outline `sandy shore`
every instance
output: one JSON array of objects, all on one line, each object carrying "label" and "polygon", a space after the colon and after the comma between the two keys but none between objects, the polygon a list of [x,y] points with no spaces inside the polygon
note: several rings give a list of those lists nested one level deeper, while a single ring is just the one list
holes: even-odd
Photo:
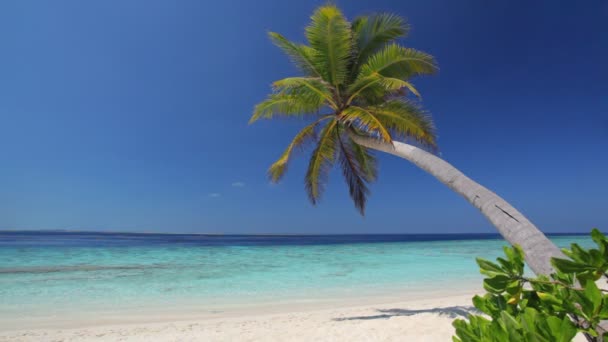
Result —
[{"label": "sandy shore", "polygon": [[[176,320],[175,317],[165,318],[157,316],[153,321],[124,324],[85,323],[77,328],[59,329],[55,328],[11,330],[3,329],[0,333],[0,341],[422,341],[426,342],[441,341],[451,341],[454,330],[451,324],[455,318],[462,318],[475,311],[471,304],[472,293],[403,301],[371,303],[365,298],[366,304],[360,305],[352,303],[330,308],[319,309],[297,307],[290,310],[281,309],[273,313],[230,313],[217,317],[207,316],[185,320]],[[71,324],[78,326],[78,321]]]},{"label": "sandy shore", "polygon": [[454,318],[466,316],[472,310],[471,293],[432,298],[359,305],[352,303],[329,309],[299,308],[276,313],[248,314],[244,315],[230,314],[220,317],[205,317],[187,320],[168,320],[156,319],[156,322],[109,325],[86,325],[76,328],[62,329],[48,328],[42,329],[8,330],[4,329],[0,334],[0,341],[201,341],[450,341],[453,331],[451,324]]}]

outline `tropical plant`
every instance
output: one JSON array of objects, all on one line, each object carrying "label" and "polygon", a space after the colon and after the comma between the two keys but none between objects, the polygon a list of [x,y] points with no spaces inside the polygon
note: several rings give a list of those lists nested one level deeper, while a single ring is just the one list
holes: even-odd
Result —
[{"label": "tropical plant", "polygon": [[306,36],[311,46],[292,43],[278,33],[270,32],[271,40],[286,53],[304,74],[304,76],[286,78],[273,83],[274,92],[264,101],[256,106],[251,122],[264,118],[272,118],[279,115],[288,116],[311,115],[315,120],[300,132],[269,170],[270,177],[275,183],[281,179],[294,152],[309,143],[314,142],[316,146],[311,156],[305,180],[307,192],[312,203],[317,203],[323,192],[329,171],[335,162],[339,162],[355,206],[363,215],[368,191],[368,184],[377,178],[376,160],[367,148],[356,143],[349,134],[371,135],[389,143],[396,137],[410,137],[431,148],[435,147],[435,133],[431,118],[415,103],[402,96],[408,91],[419,96],[418,92],[408,80],[414,76],[434,73],[437,68],[433,57],[423,52],[398,45],[394,41],[407,33],[408,28],[403,18],[388,14],[357,18],[351,25],[335,6],[325,6],[318,9],[312,17],[312,22],[306,29]]},{"label": "tropical plant", "polygon": [[371,150],[386,152],[408,160],[431,174],[465,198],[485,215],[507,241],[522,247],[529,265],[538,274],[549,274],[553,272],[549,257],[564,257],[559,249],[539,230],[517,210],[497,195],[469,178],[457,169],[434,154],[437,148],[435,129],[429,114],[420,107],[419,100],[420,94],[411,82],[413,77],[432,74],[437,71],[437,64],[431,55],[399,44],[398,40],[408,34],[408,26],[405,20],[394,14],[380,14],[358,17],[349,23],[337,7],[330,5],[317,8],[304,32],[309,45],[292,42],[278,33],[270,32],[270,39],[286,53],[303,75],[279,80],[273,83],[273,92],[263,101],[256,106],[250,122],[278,117],[308,117],[312,122],[298,133],[279,158],[270,168],[268,173],[273,182],[278,182],[286,172],[288,164],[295,154],[309,145],[314,145],[305,178],[305,188],[313,205],[320,200],[332,166],[338,162],[349,188],[349,192],[357,208],[363,215],[370,185],[377,177],[376,160]]},{"label": "tropical plant", "polygon": [[473,305],[485,315],[470,315],[467,321],[459,319],[452,322],[456,330],[455,342],[459,342],[558,341],[571,341],[578,332],[583,333],[589,341],[608,341],[608,335],[601,336],[598,334],[600,322],[608,318],[608,292],[597,287],[596,282],[603,276],[608,277],[608,239],[596,228],[590,234],[598,249],[585,249],[576,244],[572,244],[570,249],[562,250],[571,260],[556,258],[551,259],[557,272],[548,277],[543,275],[536,278],[525,277],[523,252],[518,246],[504,248],[506,258],[497,258],[497,264],[480,258],[476,259],[481,273],[486,276],[483,285],[487,292],[484,296],[474,296]]}]

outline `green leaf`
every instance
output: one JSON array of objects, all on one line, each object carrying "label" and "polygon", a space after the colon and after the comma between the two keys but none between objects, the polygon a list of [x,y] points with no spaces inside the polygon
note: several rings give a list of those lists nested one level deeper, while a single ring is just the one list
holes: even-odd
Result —
[{"label": "green leaf", "polygon": [[608,295],[604,295],[602,299],[602,304],[601,309],[599,315],[602,320],[608,319]]},{"label": "green leaf", "polygon": [[594,265],[599,270],[601,269],[603,265],[607,262],[603,255],[599,250],[595,249],[590,249],[592,250],[589,250],[588,254],[590,257],[590,264]]},{"label": "green leaf", "polygon": [[461,319],[456,319],[452,324],[454,327],[456,331],[456,335],[460,337],[460,340],[464,342],[475,341],[480,341],[478,337],[473,331],[472,327],[465,321]]},{"label": "green leaf", "polygon": [[480,258],[476,258],[476,261],[480,268],[480,273],[491,277],[497,275],[505,275],[506,277],[506,274],[502,268],[496,264],[487,260]]},{"label": "green leaf", "polygon": [[534,334],[537,331],[536,324],[538,313],[539,312],[532,308],[526,308],[521,316],[521,325],[524,331]]},{"label": "green leaf", "polygon": [[354,155],[360,168],[364,178],[366,182],[372,182],[376,180],[378,171],[377,163],[377,159],[369,149],[363,146],[358,144],[352,140],[350,136],[348,136],[348,143],[351,147]]},{"label": "green leaf", "polygon": [[518,246],[516,245],[512,247],[504,246],[503,249],[507,257],[508,261],[501,262],[501,258],[496,259],[513,274],[516,275],[522,275],[524,267],[524,257],[523,250]]},{"label": "green leaf", "polygon": [[[369,180],[368,176],[368,169],[369,165],[361,164],[359,163],[362,161],[361,156],[357,154],[357,144],[352,144],[347,134],[341,134],[338,138],[340,149],[340,163],[342,168],[343,174],[348,186],[350,195],[356,207],[363,216],[364,214],[366,201],[369,191],[367,184]],[[369,162],[369,159],[364,159],[363,162]]]},{"label": "green leaf", "polygon": [[519,298],[520,295],[522,290],[522,284],[520,280],[516,279],[509,282],[508,281],[505,291],[513,297],[515,297]]},{"label": "green leaf", "polygon": [[587,264],[591,264],[591,258],[588,252],[581,248],[578,244],[574,243],[571,246],[572,256],[573,260],[578,262],[581,263]]},{"label": "green leaf", "polygon": [[436,142],[435,127],[433,122],[429,115],[415,104],[410,101],[404,100],[390,100],[381,105],[368,107],[369,111],[381,121],[385,127],[391,131],[393,138],[400,137],[411,138],[424,145],[432,148],[436,148]]},{"label": "green leaf", "polygon": [[521,331],[521,326],[519,322],[511,315],[505,311],[503,311],[498,322],[502,326],[504,330],[508,332],[511,340],[519,340],[519,336],[521,336],[520,329]]},{"label": "green leaf", "polygon": [[484,288],[489,292],[498,294],[504,292],[506,288],[508,283],[512,280],[509,276],[503,275],[497,275],[491,278],[484,279]]},{"label": "green leaf", "polygon": [[356,101],[361,94],[372,86],[376,91],[379,86],[382,90],[381,93],[386,94],[392,94],[403,88],[406,88],[415,95],[420,98],[421,96],[417,90],[410,82],[396,78],[389,77],[385,77],[377,73],[374,73],[368,76],[360,78],[349,87],[347,91],[350,95],[346,103],[348,105]]},{"label": "green leaf", "polygon": [[561,272],[566,273],[580,273],[584,271],[593,271],[596,269],[590,266],[579,263],[569,260],[556,258],[552,258],[551,262],[556,269]]},{"label": "green leaf", "polygon": [[546,304],[551,305],[561,306],[563,302],[557,298],[557,297],[552,294],[543,292],[537,292],[537,294],[541,301]]},{"label": "green leaf", "polygon": [[573,291],[573,301],[578,305],[574,306],[578,314],[584,318],[589,321],[593,320],[595,315],[595,306],[593,300],[587,296],[586,290],[583,291]]},{"label": "green leaf", "polygon": [[584,293],[586,298],[588,298],[592,306],[592,311],[595,315],[599,314],[601,308],[602,302],[602,294],[596,284],[592,281],[588,281],[585,286]]},{"label": "green leaf", "polygon": [[378,133],[381,139],[386,142],[392,142],[391,134],[388,130],[379,119],[379,118],[366,109],[356,106],[351,106],[343,110],[340,120],[347,125],[353,124],[363,129],[364,131],[372,133]]},{"label": "green leaf", "polygon": [[475,307],[486,314],[495,318],[499,316],[501,311],[507,310],[508,306],[505,297],[489,293],[483,296],[474,296],[472,301]]},{"label": "green leaf", "polygon": [[412,49],[402,47],[396,44],[391,44],[369,57],[365,64],[361,68],[360,77],[366,77],[376,73],[383,76],[406,80],[413,76],[429,74],[434,74],[437,70],[436,62],[433,57],[425,53]]},{"label": "green leaf", "polygon": [[594,228],[591,232],[591,237],[594,242],[601,248],[599,249],[605,248],[608,244],[608,239],[601,231],[596,228]]},{"label": "green leaf", "polygon": [[[388,43],[406,35],[409,29],[408,25],[404,19],[396,15],[388,13],[384,13],[370,16],[359,17],[354,20],[352,26],[353,35],[355,39],[357,54],[354,61],[356,67],[362,64],[373,53]],[[354,71],[358,71],[358,67]]]},{"label": "green leaf", "polygon": [[303,72],[308,76],[315,77],[322,77],[321,66],[315,65],[315,60],[318,60],[318,52],[311,47],[291,42],[281,35],[274,32],[269,32],[269,36],[272,42],[286,53],[294,64]]},{"label": "green leaf", "polygon": [[305,96],[312,97],[312,94],[316,94],[317,98],[327,102],[327,105],[337,110],[338,106],[332,96],[332,88],[329,86],[322,80],[318,78],[304,77],[289,77],[274,82],[273,86],[278,92],[283,93],[294,94],[300,96]]},{"label": "green leaf", "polygon": [[485,309],[487,308],[487,298],[482,297],[478,295],[475,295],[472,299],[473,304],[475,307],[483,312],[488,313]]},{"label": "green leaf", "polygon": [[318,202],[323,192],[328,176],[330,170],[336,160],[337,150],[337,120],[333,120],[327,124],[321,132],[317,145],[311,156],[307,172],[305,178],[305,184],[308,196],[313,205]]},{"label": "green leaf", "polygon": [[254,109],[254,113],[249,122],[250,124],[260,119],[270,119],[277,116],[292,117],[301,117],[307,114],[317,113],[323,107],[323,99],[318,96],[319,95],[309,93],[307,94],[302,93],[297,95],[285,93],[271,94],[266,100],[258,104]]},{"label": "green leaf", "polygon": [[302,129],[294,138],[287,148],[276,162],[272,164],[268,171],[269,177],[274,184],[280,181],[287,169],[288,162],[296,149],[301,149],[306,145],[314,140],[315,134],[315,129],[320,125],[322,121],[332,118],[334,116],[325,116]]},{"label": "green leaf", "polygon": [[346,20],[342,13],[336,6],[330,5],[318,7],[311,17],[311,22],[306,29],[306,36],[311,47],[319,53],[314,58],[314,64],[319,65],[323,65],[322,75],[325,80],[336,87],[344,83],[347,76],[349,59],[352,55],[352,34],[350,25]]},{"label": "green leaf", "polygon": [[570,320],[568,317],[560,318],[554,316],[550,316],[545,319],[550,330],[555,342],[569,342],[574,338],[578,331],[576,327]]},{"label": "green leaf", "polygon": [[521,276],[523,273],[523,263],[521,263],[515,262],[511,260],[507,260],[500,257],[496,259],[500,265],[505,271],[508,274],[512,276]]}]

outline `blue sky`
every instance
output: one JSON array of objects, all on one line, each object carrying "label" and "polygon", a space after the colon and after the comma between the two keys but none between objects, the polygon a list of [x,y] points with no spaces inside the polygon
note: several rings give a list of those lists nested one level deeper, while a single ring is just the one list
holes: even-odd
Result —
[{"label": "blue sky", "polygon": [[[303,188],[305,157],[293,163],[283,183],[270,186],[264,173],[304,122],[297,120],[246,124],[255,103],[264,98],[273,80],[294,75],[296,71],[265,35],[271,29],[300,42],[311,12],[323,1],[146,1],[14,1],[0,2],[0,160],[0,229],[70,229],[166,232],[281,233],[397,233],[494,232],[493,228],[473,207],[430,176],[396,157],[380,156],[381,178],[373,185],[365,219],[353,207],[341,174],[333,171],[325,197],[317,208],[309,204]],[[446,0],[402,1],[336,1],[348,16],[389,10],[408,18],[413,30],[404,44],[434,54],[441,68],[439,75],[415,81],[437,123],[442,156],[476,180],[503,196],[546,232],[589,231],[593,226],[608,230],[608,155],[608,2]]]}]

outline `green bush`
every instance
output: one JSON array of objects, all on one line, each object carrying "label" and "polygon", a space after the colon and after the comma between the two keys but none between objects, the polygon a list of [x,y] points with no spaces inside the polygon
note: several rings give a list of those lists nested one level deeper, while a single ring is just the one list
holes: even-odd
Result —
[{"label": "green bush", "polygon": [[597,287],[596,282],[603,276],[608,277],[608,238],[595,228],[591,233],[592,240],[598,245],[598,249],[584,249],[573,243],[570,249],[563,249],[564,254],[571,260],[553,258],[552,263],[557,272],[548,277],[528,278],[524,276],[524,254],[519,246],[504,248],[506,258],[497,257],[497,264],[478,257],[477,262],[480,268],[480,273],[486,276],[483,282],[484,289],[488,292],[483,296],[474,296],[473,301],[474,306],[485,315],[470,315],[468,320],[456,319],[453,324],[457,331],[452,341],[459,342],[548,341],[571,341],[578,332],[583,332],[589,341],[608,341],[608,334],[599,337],[596,329],[600,321],[608,319],[608,292]]}]

